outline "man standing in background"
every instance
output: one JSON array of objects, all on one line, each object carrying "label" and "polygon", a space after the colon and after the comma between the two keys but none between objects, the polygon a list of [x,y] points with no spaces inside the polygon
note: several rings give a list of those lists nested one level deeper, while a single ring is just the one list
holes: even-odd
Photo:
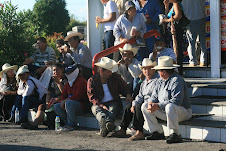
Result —
[{"label": "man standing in background", "polygon": [[189,66],[194,67],[192,66],[197,66],[198,63],[195,50],[196,50],[195,47],[197,37],[199,34],[200,43],[201,47],[200,62],[200,67],[202,67],[206,65],[206,53],[205,34],[205,0],[184,0],[182,1],[183,9],[184,13],[186,17],[190,20],[190,24],[187,27],[187,33],[186,33],[189,44],[188,50],[189,58]]},{"label": "man standing in background", "polygon": [[[101,2],[104,6],[104,14],[103,18],[97,17],[96,19],[96,23],[104,23],[104,33],[103,46],[103,50],[107,49],[113,46],[114,46],[115,37],[113,35],[113,31],[114,25],[116,21],[119,16],[117,5],[113,1],[109,0],[100,0]],[[110,54],[108,57],[112,59],[113,58],[113,54]]]}]

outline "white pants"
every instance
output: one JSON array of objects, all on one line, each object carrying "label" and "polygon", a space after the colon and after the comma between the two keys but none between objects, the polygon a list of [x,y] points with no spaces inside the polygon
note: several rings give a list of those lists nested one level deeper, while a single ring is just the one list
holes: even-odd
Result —
[{"label": "white pants", "polygon": [[162,127],[160,127],[156,118],[156,117],[162,120],[167,121],[167,127],[170,129],[178,130],[178,123],[189,119],[192,117],[192,110],[190,109],[185,109],[184,107],[175,105],[176,104],[167,104],[165,108],[165,112],[159,109],[152,113],[146,109],[148,108],[148,102],[144,102],[141,108],[144,118],[148,125],[148,131],[151,133],[157,131],[160,133],[162,133]]}]

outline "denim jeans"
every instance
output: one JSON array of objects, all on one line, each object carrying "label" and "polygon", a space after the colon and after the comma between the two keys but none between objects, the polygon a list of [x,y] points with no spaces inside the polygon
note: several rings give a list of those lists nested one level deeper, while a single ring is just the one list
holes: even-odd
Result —
[{"label": "denim jeans", "polygon": [[119,110],[119,103],[117,102],[111,101],[109,102],[103,103],[108,109],[108,111],[102,108],[97,105],[93,105],[91,109],[93,114],[94,114],[96,118],[98,121],[99,123],[103,117],[106,121],[107,122],[113,122],[113,124],[115,120],[118,112]]},{"label": "denim jeans", "polygon": [[200,43],[201,47],[200,62],[201,63],[206,63],[206,56],[207,58],[206,51],[205,34],[205,17],[204,19],[194,20],[190,20],[190,23],[187,28],[187,32],[186,34],[189,44],[188,50],[189,58],[189,63],[192,64],[197,64],[196,50],[195,46],[197,37],[199,34]]},{"label": "denim jeans", "polygon": [[28,115],[28,112],[30,108],[39,108],[37,107],[41,104],[45,104],[45,101],[43,100],[39,100],[39,98],[32,96],[26,96],[22,97],[21,95],[17,95],[16,98],[14,105],[12,109],[11,116],[14,116],[15,114],[15,110],[17,107],[20,112],[20,119],[27,119]]},{"label": "denim jeans", "polygon": [[[113,30],[108,30],[110,31],[105,31],[104,35],[103,44],[103,50],[107,49],[114,46],[115,37],[113,35]],[[112,59],[113,59],[113,53],[107,56],[108,57]]]},{"label": "denim jeans", "polygon": [[66,125],[74,127],[75,125],[76,127],[76,116],[80,115],[82,112],[82,108],[80,102],[73,100],[67,100],[65,104],[65,110],[60,107],[60,103],[55,104],[54,109],[54,110],[59,117],[66,123]]}]

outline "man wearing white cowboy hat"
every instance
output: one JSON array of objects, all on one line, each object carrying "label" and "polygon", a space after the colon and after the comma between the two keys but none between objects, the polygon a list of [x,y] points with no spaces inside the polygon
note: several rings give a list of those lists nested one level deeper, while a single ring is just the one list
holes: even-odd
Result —
[{"label": "man wearing white cowboy hat", "polygon": [[83,37],[84,35],[81,33],[74,31],[69,31],[68,33],[67,31],[67,36],[65,37],[65,41],[69,41],[68,42],[70,46],[71,52],[72,50],[71,54],[73,61],[78,64],[83,77],[87,80],[92,74],[92,58],[91,53],[87,46],[83,45],[80,41]]},{"label": "man wearing white cowboy hat", "polygon": [[151,96],[148,100],[148,103],[144,103],[141,108],[143,113],[144,118],[148,125],[148,131],[152,134],[145,139],[151,140],[164,139],[164,135],[161,127],[160,127],[156,118],[167,121],[167,126],[171,132],[170,136],[166,139],[166,143],[174,143],[183,142],[178,130],[178,122],[190,119],[192,115],[191,107],[191,103],[188,94],[188,89],[186,84],[183,78],[178,74],[174,72],[174,69],[179,66],[173,64],[173,59],[168,56],[162,56],[158,58],[158,66],[152,68],[158,70],[160,77],[153,92]]},{"label": "man wearing white cowboy hat", "polygon": [[119,67],[118,71],[119,73],[128,85],[134,90],[136,86],[139,81],[139,76],[141,73],[141,71],[138,65],[139,63],[137,59],[133,57],[137,54],[138,50],[138,48],[131,48],[133,47],[129,44],[126,44],[122,47],[124,48],[119,48],[121,54],[122,56],[122,58],[119,62],[118,60]]},{"label": "man wearing white cowboy hat", "polygon": [[102,57],[99,62],[94,65],[98,66],[100,68],[99,73],[98,73],[94,75],[88,80],[87,87],[87,92],[89,99],[93,104],[92,109],[93,114],[94,114],[99,122],[100,126],[100,132],[101,136],[105,137],[110,131],[114,130],[116,126],[114,124],[115,119],[120,107],[121,101],[119,94],[126,96],[126,100],[131,101],[132,101],[132,98],[130,90],[125,82],[121,77],[121,76],[116,73],[115,73],[118,69],[118,65],[115,61],[111,59],[106,57]]},{"label": "man wearing white cowboy hat", "polygon": [[121,129],[118,131],[112,134],[113,137],[118,137],[126,134],[126,130],[131,122],[132,122],[132,127],[135,131],[136,129],[136,134],[130,137],[128,140],[131,141],[139,140],[144,139],[143,128],[144,120],[143,115],[141,111],[141,104],[142,106],[143,102],[147,102],[151,95],[154,88],[159,77],[152,68],[156,65],[156,62],[152,62],[150,59],[146,58],[145,57],[142,63],[142,67],[140,64],[139,66],[146,78],[141,84],[139,93],[136,97],[135,100],[125,108],[121,123],[120,125]]},{"label": "man wearing white cowboy hat", "polygon": [[0,119],[1,121],[3,117],[5,119],[3,120],[8,120],[10,117],[10,113],[12,108],[14,104],[15,99],[17,92],[17,84],[15,76],[16,75],[16,71],[18,67],[19,66],[15,65],[11,66],[10,64],[6,63],[2,66],[2,70],[0,73],[0,79],[1,77],[0,86]]}]

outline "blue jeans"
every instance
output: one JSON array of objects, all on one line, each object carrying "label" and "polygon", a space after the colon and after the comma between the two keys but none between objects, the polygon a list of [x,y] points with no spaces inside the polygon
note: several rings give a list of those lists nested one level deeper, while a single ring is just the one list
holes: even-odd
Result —
[{"label": "blue jeans", "polygon": [[201,63],[206,63],[206,56],[207,58],[206,51],[205,34],[205,17],[204,19],[194,20],[190,20],[190,23],[187,28],[187,33],[186,33],[189,44],[188,50],[189,58],[189,63],[192,64],[197,64],[196,50],[195,46],[197,37],[199,34],[200,43],[201,47],[200,62]]},{"label": "blue jeans", "polygon": [[137,57],[138,61],[143,61],[144,58],[149,58],[149,54],[153,52],[153,49],[155,41],[155,37],[153,36],[151,37],[150,37],[146,39],[145,38],[146,46],[147,47],[140,47],[140,48],[138,52],[138,56]]},{"label": "blue jeans", "polygon": [[[110,31],[105,31],[104,35],[103,44],[103,50],[107,49],[114,46],[115,37],[113,35],[113,30],[108,30]],[[113,59],[113,53],[107,56],[108,57],[112,59]]]},{"label": "blue jeans", "polygon": [[41,104],[45,104],[45,101],[43,100],[39,100],[39,98],[32,96],[26,96],[22,97],[21,95],[17,95],[16,97],[15,104],[12,109],[11,116],[14,116],[15,114],[15,110],[17,107],[19,111],[20,109],[20,119],[27,119],[28,115],[28,112],[30,108],[39,108],[37,107]]},{"label": "blue jeans", "polygon": [[76,126],[76,116],[77,116],[82,113],[82,108],[80,102],[73,100],[67,100],[65,104],[65,110],[60,107],[61,102],[56,104],[55,103],[54,110],[59,117],[69,126],[73,127]]},{"label": "blue jeans", "polygon": [[109,102],[103,103],[108,109],[109,111],[106,110],[102,108],[97,105],[93,105],[91,109],[92,111],[92,112],[100,124],[101,119],[103,118],[107,121],[105,122],[110,122],[114,123],[115,120],[118,112],[119,112],[119,104],[120,103],[111,101]]}]

